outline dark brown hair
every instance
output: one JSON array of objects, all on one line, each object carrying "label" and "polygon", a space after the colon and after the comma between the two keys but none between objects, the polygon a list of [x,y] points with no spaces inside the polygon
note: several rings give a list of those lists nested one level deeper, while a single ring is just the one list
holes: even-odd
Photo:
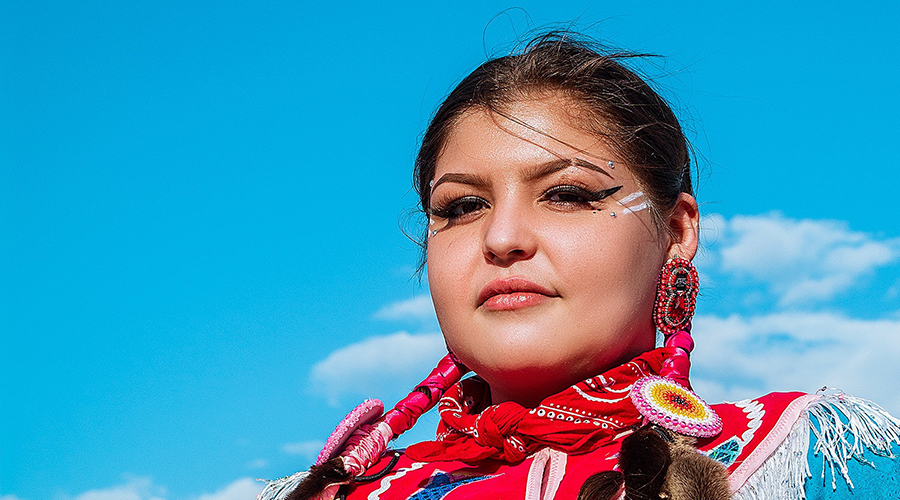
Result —
[{"label": "dark brown hair", "polygon": [[[624,60],[648,57],[644,54],[610,51],[591,41],[567,31],[552,31],[535,37],[517,53],[488,60],[463,79],[450,93],[438,109],[425,132],[415,163],[414,182],[422,210],[427,213],[430,207],[430,183],[434,176],[436,162],[460,117],[468,110],[482,108],[517,122],[504,111],[510,104],[521,100],[555,94],[566,97],[576,104],[581,125],[588,131],[603,139],[635,175],[650,203],[655,221],[660,225],[674,207],[680,192],[693,194],[691,176],[691,151],[678,120],[668,104],[647,82],[623,64]],[[423,249],[427,239],[422,238]]]}]

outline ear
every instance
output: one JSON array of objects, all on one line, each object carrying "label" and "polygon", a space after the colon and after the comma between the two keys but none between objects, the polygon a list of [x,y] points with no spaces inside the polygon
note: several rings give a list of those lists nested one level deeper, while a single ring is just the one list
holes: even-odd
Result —
[{"label": "ear", "polygon": [[697,201],[692,195],[683,192],[679,195],[674,208],[667,221],[670,234],[669,246],[667,252],[667,259],[678,257],[692,261],[697,251],[699,243],[699,211]]}]

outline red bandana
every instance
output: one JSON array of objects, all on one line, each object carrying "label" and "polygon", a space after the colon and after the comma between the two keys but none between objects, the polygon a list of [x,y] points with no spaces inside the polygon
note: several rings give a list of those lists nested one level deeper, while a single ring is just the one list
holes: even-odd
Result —
[{"label": "red bandana", "polygon": [[489,388],[481,378],[469,378],[453,386],[440,401],[439,409],[441,416],[437,440],[418,443],[407,448],[406,455],[415,461],[424,462],[455,460],[466,462],[495,459],[510,463],[519,462],[545,446],[569,453],[587,452],[603,442],[613,440],[622,432],[641,422],[642,417],[631,401],[629,395],[632,385],[642,376],[659,373],[663,360],[671,354],[671,348],[657,348],[604,373],[580,382],[561,392],[547,397],[534,409],[526,408],[514,402],[505,402],[485,408],[489,398]]}]

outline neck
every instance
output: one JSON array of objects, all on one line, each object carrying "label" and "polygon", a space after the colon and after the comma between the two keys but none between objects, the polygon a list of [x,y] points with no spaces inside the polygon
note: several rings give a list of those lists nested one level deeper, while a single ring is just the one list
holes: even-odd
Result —
[{"label": "neck", "polygon": [[600,367],[591,366],[580,369],[569,368],[567,377],[556,376],[548,376],[548,369],[544,367],[539,367],[521,371],[514,374],[503,374],[492,381],[484,377],[490,388],[491,404],[494,405],[510,401],[517,403],[526,408],[537,408],[545,398],[560,392],[583,380],[602,374],[609,370],[621,365],[654,348],[652,344],[648,346],[643,346],[625,354],[618,360]]}]

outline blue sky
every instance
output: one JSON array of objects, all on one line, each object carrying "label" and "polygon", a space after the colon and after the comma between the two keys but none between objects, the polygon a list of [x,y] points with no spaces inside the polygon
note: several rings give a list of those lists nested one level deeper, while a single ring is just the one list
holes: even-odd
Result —
[{"label": "blue sky", "polygon": [[[229,500],[252,497],[262,486],[252,478],[273,478],[305,468],[337,421],[363,396],[381,396],[391,404],[440,357],[441,342],[425,288],[412,278],[418,250],[400,231],[415,203],[410,180],[417,139],[440,98],[466,73],[531,27],[576,20],[581,31],[625,47],[667,56],[645,66],[674,101],[702,158],[698,192],[704,214],[705,249],[698,259],[705,286],[695,326],[694,384],[709,401],[747,397],[774,390],[814,390],[826,384],[877,400],[898,415],[900,367],[900,217],[897,213],[898,76],[897,7],[887,2],[849,8],[845,3],[729,5],[723,2],[568,2],[561,8],[544,2],[369,5],[314,2],[31,2],[6,0],[0,8],[0,500]],[[425,438],[436,417],[428,415],[408,440]]]}]

